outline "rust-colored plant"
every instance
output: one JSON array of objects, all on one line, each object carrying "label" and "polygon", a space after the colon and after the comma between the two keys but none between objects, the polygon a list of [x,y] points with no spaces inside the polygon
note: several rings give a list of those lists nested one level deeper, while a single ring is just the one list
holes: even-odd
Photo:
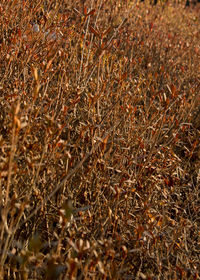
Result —
[{"label": "rust-colored plant", "polygon": [[153,6],[148,3],[138,3],[134,1],[52,1],[19,1],[1,1],[0,8],[0,220],[0,279],[192,279],[199,279],[200,224],[199,220],[200,208],[199,198],[200,182],[200,91],[200,62],[199,6],[185,9],[183,3],[176,4],[170,1]]}]

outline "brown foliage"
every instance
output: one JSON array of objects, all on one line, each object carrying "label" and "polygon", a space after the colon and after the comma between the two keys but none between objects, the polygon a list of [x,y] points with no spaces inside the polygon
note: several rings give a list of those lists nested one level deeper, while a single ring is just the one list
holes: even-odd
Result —
[{"label": "brown foliage", "polygon": [[0,147],[0,251],[0,279],[199,279],[200,224],[199,220],[200,154],[199,134],[200,130],[199,90],[200,72],[200,41],[198,9],[185,9],[183,4],[151,7],[147,4],[137,4],[133,1],[87,1],[66,1],[31,1],[2,1],[0,5]]}]

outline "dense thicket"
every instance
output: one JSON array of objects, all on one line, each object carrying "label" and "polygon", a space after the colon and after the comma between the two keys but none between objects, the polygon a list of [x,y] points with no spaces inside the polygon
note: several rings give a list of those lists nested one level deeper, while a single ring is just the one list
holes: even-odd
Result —
[{"label": "dense thicket", "polygon": [[185,3],[175,4],[169,1],[163,8],[162,2],[154,6],[133,1],[36,1],[1,1],[0,8],[0,213],[0,279],[199,279],[200,177],[200,101],[199,97],[200,59],[199,6],[185,10]]}]

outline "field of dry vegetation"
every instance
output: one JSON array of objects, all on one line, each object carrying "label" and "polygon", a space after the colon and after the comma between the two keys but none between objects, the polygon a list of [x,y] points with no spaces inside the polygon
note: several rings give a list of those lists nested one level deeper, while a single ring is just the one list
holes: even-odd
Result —
[{"label": "field of dry vegetation", "polygon": [[155,6],[128,0],[68,1],[20,0],[12,1],[2,0],[0,7],[0,279],[71,279],[200,279],[200,87],[200,6],[184,8],[184,4],[167,3]]}]

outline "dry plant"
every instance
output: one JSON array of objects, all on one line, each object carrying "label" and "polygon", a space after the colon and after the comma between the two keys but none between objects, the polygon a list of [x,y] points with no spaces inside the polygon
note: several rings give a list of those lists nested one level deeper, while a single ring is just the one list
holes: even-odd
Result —
[{"label": "dry plant", "polygon": [[199,279],[200,257],[200,134],[200,31],[199,6],[185,9],[184,3],[162,2],[155,6],[134,1],[105,0],[77,1],[9,1],[3,0],[0,5],[0,203],[0,279],[192,279]]}]

